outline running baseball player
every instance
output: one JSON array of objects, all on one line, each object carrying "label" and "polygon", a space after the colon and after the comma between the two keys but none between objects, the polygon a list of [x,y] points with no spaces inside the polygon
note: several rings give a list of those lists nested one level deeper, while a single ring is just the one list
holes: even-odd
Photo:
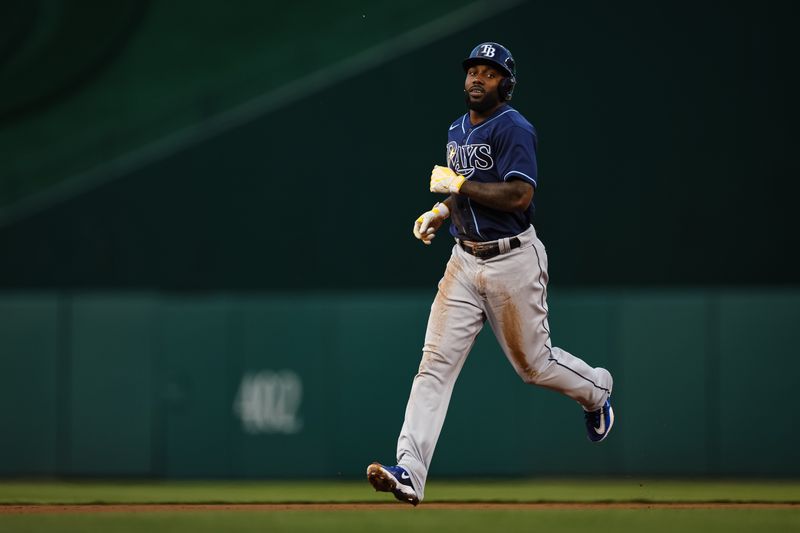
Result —
[{"label": "running baseball player", "polygon": [[515,64],[510,51],[500,44],[488,42],[477,45],[462,63],[466,74],[464,94],[469,111],[450,125],[446,150],[447,166],[434,166],[430,180],[430,192],[449,195],[415,220],[413,234],[425,244],[429,245],[446,218],[451,218],[450,234],[456,240],[429,317],[421,362],[412,386],[397,447],[397,466],[386,466],[374,462],[367,467],[367,478],[376,490],[390,492],[399,500],[416,505],[423,500],[428,471],[457,377],[485,320],[489,322],[504,353],[524,382],[555,390],[577,401],[583,407],[587,437],[596,443],[606,438],[615,423],[610,401],[613,379],[605,368],[595,368],[562,349],[552,346],[548,321],[547,292],[547,254],[531,223],[534,194],[538,186],[536,154],[537,138],[533,126],[509,104],[516,84]]}]

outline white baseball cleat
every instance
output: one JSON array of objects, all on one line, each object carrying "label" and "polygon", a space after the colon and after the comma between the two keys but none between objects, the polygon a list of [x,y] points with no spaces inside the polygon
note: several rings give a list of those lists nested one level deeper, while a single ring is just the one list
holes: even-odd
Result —
[{"label": "white baseball cleat", "polygon": [[379,463],[375,462],[368,466],[367,471],[367,478],[376,491],[388,492],[392,492],[397,499],[415,506],[419,504],[419,499],[416,494],[411,481],[410,476],[404,468],[399,466],[384,466]]},{"label": "white baseball cleat", "polygon": [[588,439],[594,442],[600,442],[605,439],[612,428],[614,421],[614,413],[610,403],[610,396],[603,405],[597,411],[585,411],[585,421]]}]

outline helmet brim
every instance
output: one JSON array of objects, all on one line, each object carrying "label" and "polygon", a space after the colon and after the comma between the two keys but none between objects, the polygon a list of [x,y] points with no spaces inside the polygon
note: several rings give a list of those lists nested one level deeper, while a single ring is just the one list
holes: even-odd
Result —
[{"label": "helmet brim", "polygon": [[491,66],[499,70],[505,77],[513,78],[514,74],[504,65],[500,62],[494,61],[488,58],[480,57],[472,57],[465,59],[462,63],[462,67],[465,72],[471,67],[475,65],[482,64]]}]

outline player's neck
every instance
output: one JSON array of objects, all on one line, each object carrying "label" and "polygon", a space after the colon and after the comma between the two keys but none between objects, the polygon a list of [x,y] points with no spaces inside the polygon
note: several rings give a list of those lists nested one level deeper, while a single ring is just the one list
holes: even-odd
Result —
[{"label": "player's neck", "polygon": [[475,126],[483,122],[489,118],[501,107],[506,104],[504,102],[500,102],[492,108],[485,111],[479,111],[472,109],[469,110],[469,117],[471,125]]}]

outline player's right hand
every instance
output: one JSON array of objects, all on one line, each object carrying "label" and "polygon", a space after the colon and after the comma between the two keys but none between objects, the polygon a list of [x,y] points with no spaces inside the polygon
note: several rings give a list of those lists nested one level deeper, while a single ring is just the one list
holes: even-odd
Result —
[{"label": "player's right hand", "polygon": [[449,210],[444,203],[437,203],[428,211],[419,216],[415,221],[413,229],[414,236],[425,244],[430,245],[432,240],[435,236],[435,233],[449,215]]}]

